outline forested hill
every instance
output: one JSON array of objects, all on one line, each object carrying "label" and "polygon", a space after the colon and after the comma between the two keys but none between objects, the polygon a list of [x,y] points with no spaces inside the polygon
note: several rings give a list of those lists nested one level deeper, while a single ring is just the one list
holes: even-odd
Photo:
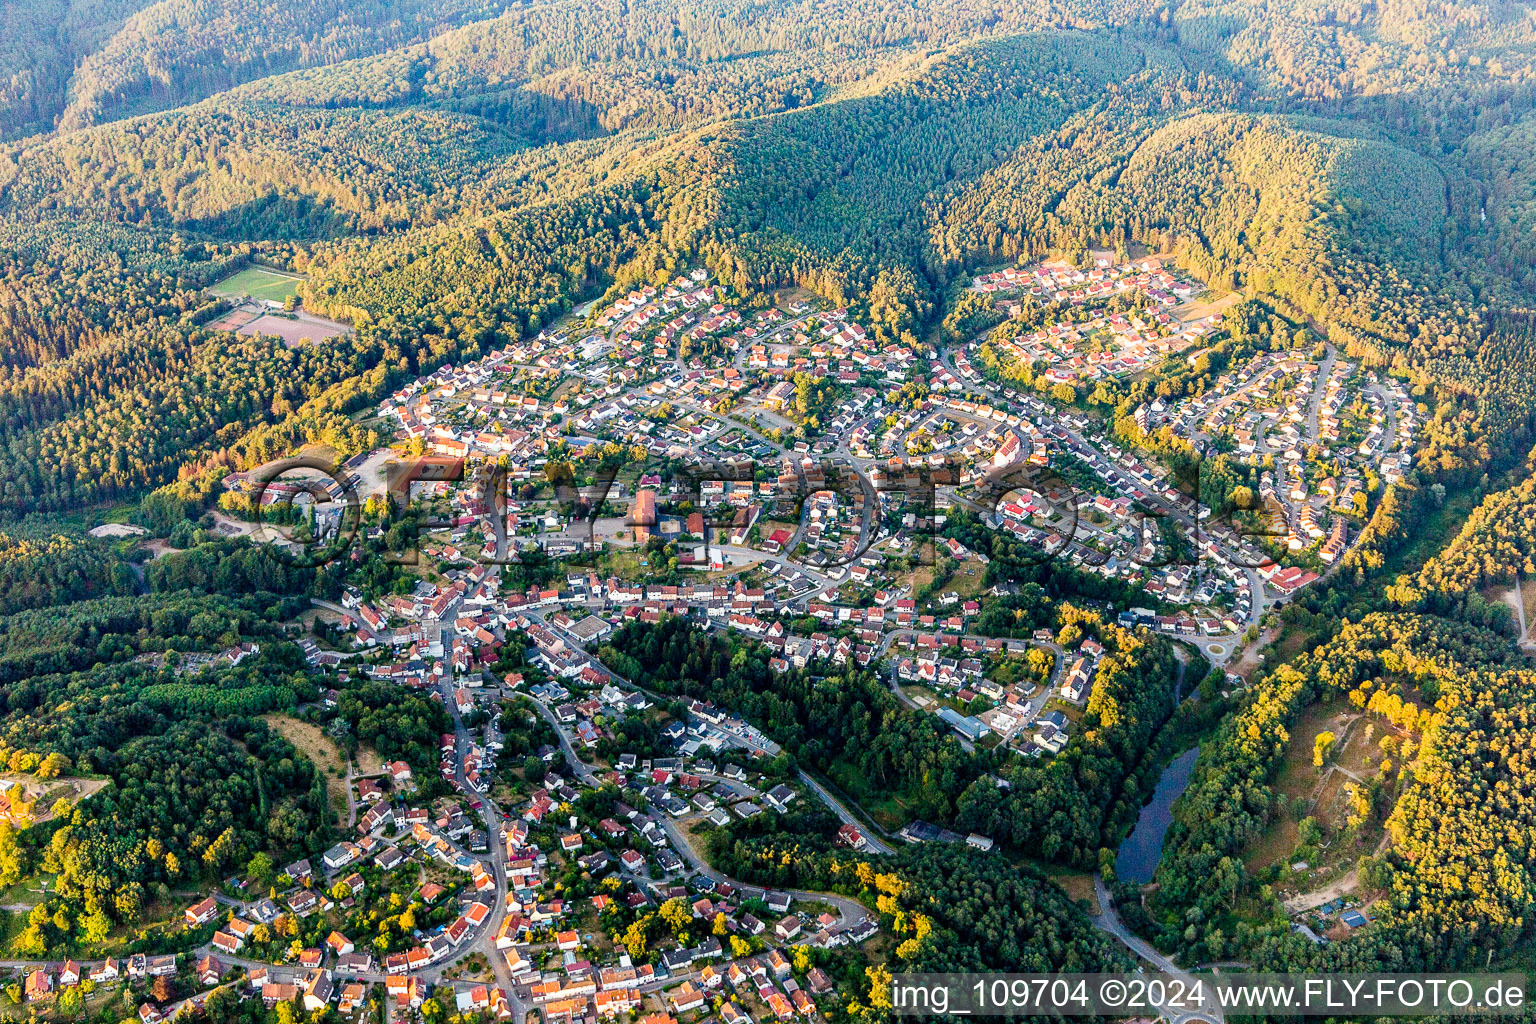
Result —
[{"label": "forested hill", "polygon": [[507,87],[529,75],[623,58],[692,67],[701,62],[791,51],[832,53],[904,45],[948,45],[981,32],[1144,16],[1153,4],[1080,4],[1080,12],[1041,0],[1007,5],[984,3],[931,5],[899,1],[877,5],[787,3],[706,5],[604,3],[527,5],[508,0],[371,0],[361,3],[297,0],[272,5],[243,0],[30,0],[4,4],[6,27],[0,35],[0,138],[16,138],[57,127],[72,129],[192,103],[231,88],[289,72],[353,63],[348,75],[314,75],[326,83],[305,102],[335,100],[339,89],[373,103]]},{"label": "forested hill", "polygon": [[[1437,473],[1478,469],[1526,450],[1535,368],[1523,311],[1535,282],[1532,75],[1536,29],[1526,8],[1498,3],[1293,9],[1253,2],[831,3],[555,2],[511,8],[407,2],[333,18],[322,3],[294,3],[270,20],[235,2],[167,0],[143,11],[114,13],[73,8],[9,24],[17,106],[2,126],[19,140],[0,152],[0,208],[15,354],[0,385],[0,440],[14,457],[0,473],[0,509],[63,508],[144,490],[264,456],[303,436],[358,446],[342,419],[410,373],[538,329],[575,302],[647,277],[678,257],[699,257],[744,292],[798,282],[853,308],[878,335],[913,341],[931,328],[950,283],[980,262],[1138,240],[1169,249],[1213,282],[1268,295],[1356,356],[1406,372],[1438,398],[1424,464]],[[216,308],[199,290],[251,253],[309,273],[305,304],[358,326],[345,342],[300,354],[207,331]],[[56,113],[36,95],[42,81],[64,82]],[[24,46],[18,35],[48,29],[54,45]],[[255,401],[251,381],[273,381],[276,392]],[[70,33],[88,22],[101,38]]]},{"label": "forested hill", "polygon": [[9,78],[0,94],[0,134],[13,137],[57,125],[72,128],[193,102],[237,84],[299,68],[328,64],[417,42],[449,27],[495,14],[509,5],[498,0],[383,0],[361,4],[314,0],[275,4],[240,0],[24,0],[3,5],[7,28],[0,38],[0,70]]}]

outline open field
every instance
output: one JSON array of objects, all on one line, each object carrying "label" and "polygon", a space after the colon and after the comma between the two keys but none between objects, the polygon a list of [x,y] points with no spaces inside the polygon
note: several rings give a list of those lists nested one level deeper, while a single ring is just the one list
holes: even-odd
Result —
[{"label": "open field", "polygon": [[1207,292],[1178,306],[1174,311],[1174,316],[1184,322],[1206,318],[1226,310],[1241,301],[1242,295],[1238,292],[1231,292],[1214,295]]},{"label": "open field", "polygon": [[1265,832],[1252,842],[1245,852],[1244,861],[1248,871],[1257,871],[1283,861],[1296,851],[1300,843],[1297,821],[1288,814],[1281,814],[1271,822]]},{"label": "open field", "polygon": [[[955,564],[954,571],[942,579],[932,596],[936,603],[941,594],[951,592],[957,594],[959,601],[971,600],[981,595],[985,588],[985,566],[976,558],[969,557]],[[915,593],[932,586],[937,570],[937,556],[932,543],[925,543],[917,551],[918,566],[912,572],[909,585]],[[944,606],[939,611],[958,611],[958,606]]]},{"label": "open field", "polygon": [[[1381,823],[1373,818],[1353,829],[1346,828],[1351,812],[1350,789],[1365,785],[1378,774],[1381,757],[1378,741],[1383,734],[1402,734],[1371,716],[1358,712],[1343,698],[1333,698],[1308,708],[1296,726],[1275,784],[1283,806],[1264,833],[1245,850],[1244,860],[1251,872],[1291,861],[1303,847],[1297,822],[1304,816],[1314,817],[1324,828],[1326,837],[1318,847],[1303,855],[1309,867],[1299,874],[1283,873],[1279,888],[1285,893],[1289,910],[1310,909],[1356,886],[1352,865],[1362,853],[1378,852],[1386,844]],[[1314,738],[1325,729],[1338,737],[1333,752],[1321,769],[1314,765],[1312,757]]]},{"label": "open field", "polygon": [[249,266],[211,286],[208,290],[214,294],[235,298],[247,295],[257,299],[262,299],[280,303],[288,296],[297,292],[297,286],[304,281],[303,277],[263,267]]},{"label": "open field", "polygon": [[[319,769],[327,788],[328,803],[340,819],[345,819],[347,812],[347,759],[334,740],[324,734],[318,726],[281,713],[270,713],[262,717],[264,721],[296,747]],[[372,767],[377,770],[379,758],[375,754],[371,759]]]},{"label": "open field", "polygon": [[1065,891],[1074,903],[1086,903],[1088,914],[1097,914],[1100,910],[1094,885],[1094,876],[1090,874],[1052,874],[1052,881]]},{"label": "open field", "polygon": [[347,325],[307,313],[301,309],[291,313],[284,313],[274,308],[295,293],[305,278],[270,268],[253,266],[245,268],[208,288],[211,293],[236,300],[238,306],[210,324],[213,329],[233,331],[246,336],[266,335],[278,337],[290,348],[309,342],[319,342],[351,332]]},{"label": "open field", "polygon": [[947,580],[944,590],[956,592],[962,601],[979,597],[984,592],[986,567],[976,557],[968,557],[959,563],[955,571]]},{"label": "open field", "polygon": [[1324,731],[1331,731],[1336,736],[1344,736],[1358,714],[1345,700],[1336,697],[1313,705],[1304,712],[1293,730],[1276,788],[1290,800],[1307,799],[1313,797],[1322,771],[1313,764],[1313,750],[1316,736]]},{"label": "open field", "polygon": [[[1332,731],[1337,736],[1345,736],[1349,725],[1358,714],[1343,699],[1335,699],[1314,705],[1306,710],[1294,728],[1274,788],[1290,805],[1302,800],[1307,803],[1307,814],[1312,814],[1316,807],[1314,800],[1322,773],[1312,762],[1315,737],[1324,730]],[[1288,858],[1298,848],[1297,817],[1287,810],[1277,815],[1264,834],[1246,850],[1245,861],[1250,870],[1257,870]]]},{"label": "open field", "polygon": [[347,333],[351,330],[346,325],[299,311],[291,314],[275,313],[263,313],[241,325],[232,328],[238,333],[247,336],[266,335],[279,337],[287,347],[294,348],[306,343],[321,342]]}]

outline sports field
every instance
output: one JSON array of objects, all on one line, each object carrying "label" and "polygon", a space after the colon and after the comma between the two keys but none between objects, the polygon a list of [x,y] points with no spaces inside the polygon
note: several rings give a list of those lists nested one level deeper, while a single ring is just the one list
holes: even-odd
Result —
[{"label": "sports field", "polygon": [[294,313],[268,312],[253,301],[242,303],[235,309],[209,325],[213,330],[232,331],[245,336],[270,335],[278,337],[290,348],[313,342],[318,342],[349,333],[350,328],[345,324],[298,311]]},{"label": "sports field", "polygon": [[297,288],[304,278],[284,272],[261,267],[247,267],[214,284],[209,290],[218,295],[238,298],[244,295],[281,303],[288,295],[297,293]]}]

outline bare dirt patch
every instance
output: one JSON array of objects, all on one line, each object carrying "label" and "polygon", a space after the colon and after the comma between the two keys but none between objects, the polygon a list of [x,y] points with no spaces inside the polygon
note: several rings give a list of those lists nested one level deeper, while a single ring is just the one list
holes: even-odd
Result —
[{"label": "bare dirt patch", "polygon": [[1358,888],[1359,883],[1356,869],[1351,868],[1348,872],[1317,890],[1288,898],[1284,902],[1287,911],[1292,914],[1304,912],[1324,905],[1339,897],[1354,891]]},{"label": "bare dirt patch", "polygon": [[144,548],[150,552],[153,559],[157,559],[166,555],[179,553],[184,549],[175,549],[166,539],[156,538],[144,542]]},{"label": "bare dirt patch", "polygon": [[100,538],[111,537],[116,538],[140,536],[148,532],[144,528],[132,524],[114,523],[107,523],[98,526],[88,531],[91,536]]},{"label": "bare dirt patch", "polygon": [[1279,629],[1273,627],[1261,632],[1255,642],[1246,645],[1237,659],[1229,663],[1224,670],[1240,676],[1246,681],[1250,680],[1261,662],[1264,649],[1273,642],[1279,634]]},{"label": "bare dirt patch", "polygon": [[6,820],[23,825],[45,822],[52,818],[55,803],[61,799],[74,806],[98,792],[108,784],[108,780],[65,777],[50,779],[38,779],[31,775],[9,772],[0,772],[0,780],[7,784],[3,814]]},{"label": "bare dirt patch", "polygon": [[248,336],[269,335],[281,338],[286,346],[292,348],[308,343],[318,342],[345,334],[350,330],[346,325],[305,313],[298,312],[290,315],[264,314],[237,328],[237,333]]},{"label": "bare dirt patch", "polygon": [[210,328],[214,330],[238,332],[260,316],[260,312],[253,309],[240,308],[229,313],[210,324]]}]

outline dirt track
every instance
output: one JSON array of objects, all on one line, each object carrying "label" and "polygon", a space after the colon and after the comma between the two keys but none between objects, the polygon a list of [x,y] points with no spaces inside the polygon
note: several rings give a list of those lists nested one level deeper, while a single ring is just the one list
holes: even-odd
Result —
[{"label": "dirt track", "polygon": [[1288,913],[1293,914],[1309,911],[1356,890],[1359,884],[1356,868],[1351,868],[1348,872],[1319,889],[1311,892],[1291,897],[1283,902]]}]

